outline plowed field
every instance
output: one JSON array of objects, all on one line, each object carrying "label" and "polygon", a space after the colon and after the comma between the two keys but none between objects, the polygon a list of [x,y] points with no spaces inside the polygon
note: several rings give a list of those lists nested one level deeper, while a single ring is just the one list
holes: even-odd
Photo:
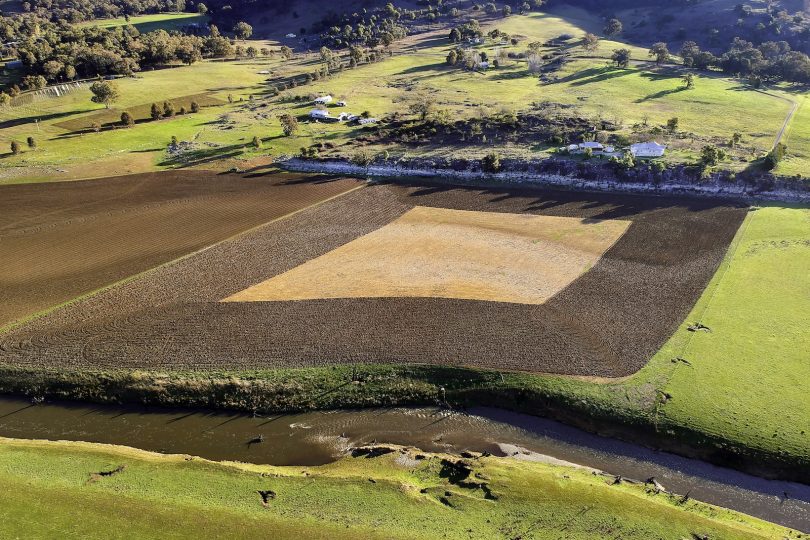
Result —
[{"label": "plowed field", "polygon": [[[360,189],[252,231],[34,321],[1,337],[0,361],[15,365],[150,369],[210,369],[313,366],[360,362],[407,362],[462,365],[541,372],[614,377],[628,375],[643,366],[686,317],[722,259],[747,210],[741,206],[722,202],[532,191],[378,185]],[[601,222],[626,229],[591,266],[540,303],[414,295],[410,297],[352,297],[236,302],[223,300],[294,270],[306,278],[306,264],[385,228],[418,207],[568,218],[586,224]],[[558,241],[569,250],[574,240],[562,236]],[[329,281],[318,286],[328,292]],[[349,257],[363,257],[362,249]]]},{"label": "plowed field", "polygon": [[293,175],[251,178],[195,171],[138,175],[91,181],[0,186],[0,327],[19,319],[205,247],[243,231],[341,193],[358,185],[354,180],[308,181]]}]

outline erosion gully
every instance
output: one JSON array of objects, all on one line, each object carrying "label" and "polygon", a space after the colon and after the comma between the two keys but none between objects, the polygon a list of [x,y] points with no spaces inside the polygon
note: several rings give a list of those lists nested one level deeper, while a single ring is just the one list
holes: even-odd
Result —
[{"label": "erosion gully", "polygon": [[349,448],[375,442],[413,446],[428,451],[458,453],[469,450],[525,459],[586,466],[629,479],[644,481],[652,477],[670,491],[738,511],[805,532],[810,532],[810,485],[768,480],[702,462],[598,436],[546,419],[489,408],[476,408],[463,412],[438,408],[397,408],[308,412],[261,417],[212,411],[52,402],[33,405],[24,399],[0,396],[0,436],[18,438],[85,441],[122,445],[166,453],[190,454],[214,460],[230,460],[273,465],[320,465],[342,457]]}]

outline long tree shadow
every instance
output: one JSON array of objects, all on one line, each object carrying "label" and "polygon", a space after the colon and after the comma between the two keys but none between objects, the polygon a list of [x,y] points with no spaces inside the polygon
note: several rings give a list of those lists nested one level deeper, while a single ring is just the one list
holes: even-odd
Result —
[{"label": "long tree shadow", "polygon": [[628,75],[635,72],[631,69],[619,68],[612,66],[606,66],[599,68],[590,68],[582,70],[556,80],[553,84],[567,83],[571,82],[571,86],[582,86]]},{"label": "long tree shadow", "polygon": [[25,117],[15,118],[0,122],[0,129],[10,128],[38,121],[42,122],[80,114],[92,111],[93,109],[87,109],[85,110],[78,110],[66,112],[38,115],[33,115]]},{"label": "long tree shadow", "polygon": [[635,100],[635,103],[642,103],[648,101],[662,98],[667,96],[685,91],[686,89],[684,86],[679,88],[663,90],[648,95],[642,98]]}]

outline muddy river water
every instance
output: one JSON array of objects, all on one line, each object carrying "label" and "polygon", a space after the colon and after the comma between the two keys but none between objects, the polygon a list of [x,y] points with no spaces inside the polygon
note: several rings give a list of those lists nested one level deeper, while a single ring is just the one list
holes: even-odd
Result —
[{"label": "muddy river water", "polygon": [[[436,408],[402,408],[326,411],[260,417],[209,411],[108,406],[59,402],[33,405],[24,399],[0,396],[0,436],[20,438],[87,441],[123,445],[160,452],[189,454],[215,460],[229,460],[278,465],[318,465],[337,459],[351,447],[376,442],[418,447],[424,450],[457,453],[465,450],[486,451],[496,455],[514,455],[519,458],[574,463],[632,479],[645,480],[652,477],[669,490],[752,515],[810,533],[810,486],[782,481],[771,481],[705,463],[590,434],[553,421],[496,409],[478,408],[462,412]],[[262,443],[249,443],[261,435]]]}]

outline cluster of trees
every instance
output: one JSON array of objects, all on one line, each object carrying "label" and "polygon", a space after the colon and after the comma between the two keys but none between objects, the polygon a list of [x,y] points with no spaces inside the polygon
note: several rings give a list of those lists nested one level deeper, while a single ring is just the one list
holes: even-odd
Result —
[{"label": "cluster of trees", "polygon": [[762,81],[785,81],[799,83],[810,83],[810,57],[802,52],[792,50],[789,44],[784,41],[777,42],[769,41],[756,46],[751,42],[736,37],[728,50],[719,56],[701,49],[694,41],[688,41],[684,43],[680,53],[685,65],[705,70],[717,67],[730,75],[748,77],[757,85]]},{"label": "cluster of trees", "polygon": [[[21,60],[28,73],[23,82],[25,89],[38,89],[44,87],[47,82],[111,75],[129,75],[147,67],[157,67],[178,62],[192,64],[206,57],[225,57],[233,55],[237,49],[229,38],[222,36],[216,26],[211,26],[208,36],[185,35],[181,33],[158,30],[143,34],[131,26],[118,27],[109,29],[90,27],[81,28],[68,25],[56,25],[48,24],[27,38],[7,47],[6,53]],[[244,34],[248,29],[238,28]]]},{"label": "cluster of trees", "polygon": [[408,32],[407,27],[401,22],[405,15],[415,19],[414,12],[397,8],[389,2],[385,7],[374,11],[370,13],[366,12],[340,16],[330,15],[314,26],[316,30],[321,32],[321,39],[326,46],[337,48],[346,48],[353,45],[370,47],[389,46],[395,41],[404,38]]},{"label": "cluster of trees", "polygon": [[185,0],[26,0],[23,4],[23,9],[47,19],[54,21],[78,22],[102,18],[108,18],[147,13],[155,13],[177,11],[183,11],[188,7]]}]

